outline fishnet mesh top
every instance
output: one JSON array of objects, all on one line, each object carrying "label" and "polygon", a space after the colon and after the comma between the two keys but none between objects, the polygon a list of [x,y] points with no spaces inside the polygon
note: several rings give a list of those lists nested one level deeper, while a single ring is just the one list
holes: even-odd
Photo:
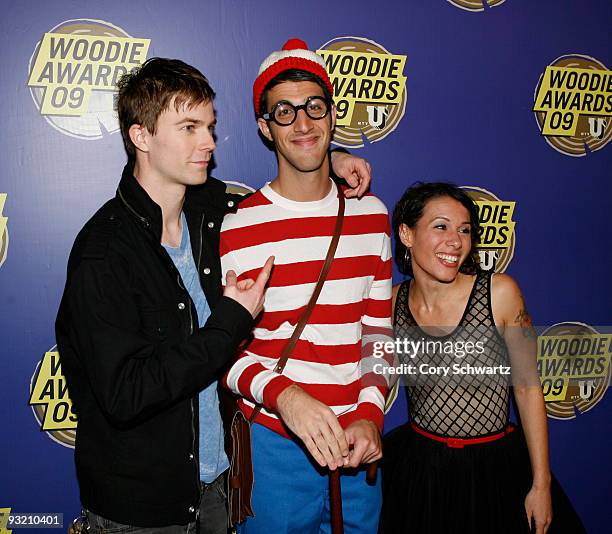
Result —
[{"label": "fishnet mesh top", "polygon": [[[446,377],[417,373],[407,384],[407,393],[411,421],[429,432],[448,437],[478,437],[503,430],[508,424],[509,389],[510,377],[499,374],[473,376],[469,375],[450,374]],[[422,364],[437,367],[448,367],[452,370],[454,364],[487,367],[508,366],[508,350],[494,324],[490,300],[491,273],[481,272],[477,276],[462,318],[458,326],[447,336],[430,336],[419,327],[411,313],[408,304],[410,281],[403,282],[398,292],[395,311],[395,336],[400,338],[443,342],[445,347],[451,346],[447,342],[482,342],[483,353],[466,354],[462,357],[442,351],[422,351],[413,358],[399,353],[401,362],[418,367]]]}]

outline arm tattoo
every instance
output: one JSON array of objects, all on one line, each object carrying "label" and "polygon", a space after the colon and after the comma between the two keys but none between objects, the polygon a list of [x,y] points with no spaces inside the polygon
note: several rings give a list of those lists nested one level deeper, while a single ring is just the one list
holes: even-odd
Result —
[{"label": "arm tattoo", "polygon": [[531,317],[523,303],[523,308],[519,312],[514,321],[515,323],[519,324],[522,330],[523,336],[526,338],[537,338],[535,331],[533,327]]}]

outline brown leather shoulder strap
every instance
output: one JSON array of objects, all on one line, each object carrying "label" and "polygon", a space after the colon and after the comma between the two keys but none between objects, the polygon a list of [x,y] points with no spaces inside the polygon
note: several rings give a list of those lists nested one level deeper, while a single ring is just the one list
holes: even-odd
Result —
[{"label": "brown leather shoulder strap", "polygon": [[[331,267],[341,234],[345,210],[345,200],[343,192],[338,187],[338,211],[333,236],[328,249],[327,254],[312,295],[293,332],[291,337],[285,346],[274,369],[276,373],[281,375],[292,352],[312,313],[325,281]],[[261,406],[257,406],[249,418],[250,423],[254,420],[261,410]]]},{"label": "brown leather shoulder strap", "polygon": [[291,354],[312,313],[332,264],[339,240],[342,228],[345,208],[345,201],[343,193],[339,190],[339,205],[334,234],[330,243],[325,260],[315,287],[306,308],[302,314],[297,324],[291,337],[285,346],[274,370],[278,374],[282,373]]}]

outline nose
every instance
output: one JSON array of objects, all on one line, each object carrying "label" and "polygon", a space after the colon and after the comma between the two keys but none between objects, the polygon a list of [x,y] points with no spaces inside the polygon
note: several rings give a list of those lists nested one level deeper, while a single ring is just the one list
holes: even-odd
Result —
[{"label": "nose", "polygon": [[461,244],[461,240],[459,235],[455,233],[450,233],[448,236],[447,240],[447,244],[455,248],[459,248]]},{"label": "nose", "polygon": [[308,132],[312,127],[312,120],[307,114],[304,108],[297,110],[296,118],[294,124],[293,122],[294,131],[304,133]]},{"label": "nose", "polygon": [[213,133],[207,129],[203,129],[203,133],[198,145],[198,149],[212,152],[216,149],[216,145]]}]

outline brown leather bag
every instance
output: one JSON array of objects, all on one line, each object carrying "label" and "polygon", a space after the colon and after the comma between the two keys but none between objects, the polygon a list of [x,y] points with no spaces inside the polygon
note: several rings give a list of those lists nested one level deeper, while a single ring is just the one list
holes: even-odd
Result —
[{"label": "brown leather bag", "polygon": [[251,504],[251,497],[253,485],[253,469],[251,451],[250,423],[238,407],[236,399],[232,399],[234,410],[230,423],[230,465],[227,484],[228,508],[228,519],[230,528],[242,522],[249,516],[254,516]]},{"label": "brown leather bag", "polygon": [[[234,402],[234,412],[230,420],[230,434],[231,438],[230,453],[230,465],[228,479],[228,519],[231,526],[241,523],[249,516],[254,516],[251,503],[253,484],[253,470],[251,448],[250,426],[261,410],[261,406],[257,406],[248,420]],[[345,201],[343,193],[339,190],[338,195],[339,202],[336,223],[333,236],[328,249],[326,257],[313,293],[288,342],[285,346],[274,370],[277,374],[281,374],[313,310],[331,266],[336,251],[340,236],[344,217]]]}]

